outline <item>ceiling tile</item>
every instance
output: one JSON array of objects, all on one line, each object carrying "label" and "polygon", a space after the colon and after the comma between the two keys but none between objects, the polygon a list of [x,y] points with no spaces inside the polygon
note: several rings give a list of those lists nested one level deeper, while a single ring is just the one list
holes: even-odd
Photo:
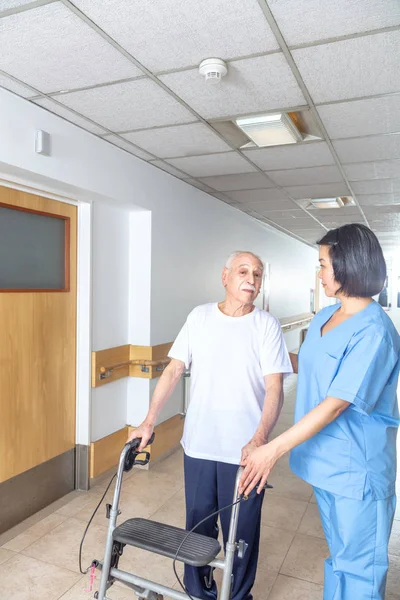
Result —
[{"label": "ceiling tile", "polygon": [[290,200],[278,199],[272,200],[263,200],[245,202],[246,207],[250,208],[261,214],[267,215],[266,214],[272,211],[290,211],[295,208],[293,204]]},{"label": "ceiling tile", "polygon": [[193,121],[193,115],[184,107],[150,79],[142,79],[134,81],[116,84],[57,96],[58,100],[63,103],[115,132],[181,123]]},{"label": "ceiling tile", "polygon": [[12,79],[2,75],[0,75],[0,86],[4,88],[17,94],[22,97],[27,98],[35,96],[35,92],[24,86],[12,80]]},{"label": "ceiling tile", "polygon": [[23,6],[32,3],[33,0],[0,0],[0,13],[5,11]]},{"label": "ceiling tile", "polygon": [[400,179],[384,179],[380,180],[357,181],[352,183],[352,188],[357,195],[362,194],[374,194],[385,193],[400,192]]},{"label": "ceiling tile", "polygon": [[320,106],[317,109],[328,133],[331,139],[346,138],[377,134],[393,133],[400,132],[400,93],[396,95],[360,100]]},{"label": "ceiling tile", "polygon": [[146,160],[150,160],[155,158],[146,152],[134,146],[128,142],[115,135],[106,135],[103,139],[123,149],[137,157]]},{"label": "ceiling tile", "polygon": [[292,228],[292,231],[298,235],[305,238],[310,239],[314,242],[316,243],[319,238],[323,236],[326,232],[326,230],[321,226],[319,226],[316,222],[316,227],[314,227],[310,229],[298,229]]},{"label": "ceiling tile", "polygon": [[202,178],[201,181],[212,188],[219,191],[241,190],[245,190],[265,188],[269,188],[274,187],[273,183],[268,180],[268,178],[261,173],[257,172],[258,173],[245,173]]},{"label": "ceiling tile", "polygon": [[292,208],[296,208],[293,203],[288,199],[286,194],[281,190],[277,188],[272,188],[268,189],[258,189],[238,191],[230,191],[226,194],[235,201],[244,203],[251,202],[255,202],[275,200],[288,200],[290,203]]},{"label": "ceiling tile", "polygon": [[384,161],[344,165],[344,170],[350,182],[360,180],[360,181],[372,179],[400,178],[400,160],[393,160],[389,161]]},{"label": "ceiling tile", "polygon": [[154,160],[149,162],[149,164],[151,164],[181,179],[189,178],[188,177],[188,173],[185,173],[177,169],[161,160]]},{"label": "ceiling tile", "polygon": [[93,2],[93,0],[74,0],[74,4],[78,7],[138,60],[153,72],[180,68],[199,64],[203,59],[214,56],[223,59],[255,54],[277,49],[278,45],[276,39],[268,25],[256,0],[246,0],[246,6],[244,11],[242,0],[204,0],[200,3],[196,0],[164,0],[160,2],[148,2],[144,5],[142,0],[107,0],[107,2]]},{"label": "ceiling tile", "polygon": [[191,123],[193,124],[181,125],[129,133],[123,135],[127,140],[131,141],[160,158],[190,156],[231,150],[230,146],[223,141],[206,126],[202,123]]},{"label": "ceiling tile", "polygon": [[172,159],[168,159],[168,162],[177,168],[181,169],[195,177],[206,177],[204,176],[231,174],[241,172],[251,172],[255,170],[247,161],[238,154],[234,152],[227,152],[218,154],[197,156]]},{"label": "ceiling tile", "polygon": [[383,33],[316,46],[293,50],[292,54],[311,95],[315,103],[328,102],[350,98],[356,98],[400,91],[400,71],[398,67],[400,60],[400,31],[392,31]]},{"label": "ceiling tile", "polygon": [[294,199],[300,199],[315,198],[345,196],[350,194],[346,184],[338,182],[339,183],[321,184],[310,186],[292,186],[284,188]]},{"label": "ceiling tile", "polygon": [[319,221],[326,225],[334,223],[340,224],[344,224],[354,222],[362,222],[363,218],[360,212],[357,214],[350,214],[344,213],[341,209],[337,209],[336,215],[325,215],[323,210],[319,210],[317,215],[315,210],[309,211],[318,218]]},{"label": "ceiling tile", "polygon": [[105,131],[102,127],[95,124],[72,112],[63,106],[49,99],[45,98],[41,98],[32,102],[61,117],[70,122],[75,124],[88,131],[97,134],[104,134]]},{"label": "ceiling tile", "polygon": [[[270,219],[275,220],[292,218],[293,222],[295,218],[307,217],[307,214],[303,210],[299,210],[295,208],[292,210],[274,210],[268,211],[268,215]],[[298,222],[296,219],[296,223]]]},{"label": "ceiling tile", "polygon": [[369,207],[364,208],[364,211],[367,217],[371,216],[383,214],[400,214],[400,203],[399,205],[391,206],[380,206],[379,208]]},{"label": "ceiling tile", "polygon": [[317,209],[311,208],[310,213],[319,219],[322,217],[326,218],[329,217],[336,217],[339,213],[345,217],[350,216],[360,216],[360,209],[356,206],[346,206],[341,208],[331,209]]},{"label": "ceiling tile", "polygon": [[371,207],[383,205],[387,205],[400,204],[400,194],[394,194],[390,193],[388,194],[380,194],[362,195],[358,195],[357,198],[359,202],[362,207]]},{"label": "ceiling tile", "polygon": [[46,93],[99,84],[143,74],[127,59],[59,1],[0,19],[0,33],[2,41],[2,50],[0,56],[0,69]]},{"label": "ceiling tile", "polygon": [[207,85],[196,69],[159,76],[164,83],[203,117],[209,119],[214,119],[264,111],[270,109],[294,107],[300,105],[305,105],[305,100],[295,79],[283,55],[280,53],[228,63],[228,73],[218,85]]},{"label": "ceiling tile", "polygon": [[[310,217],[307,217],[305,213],[302,214],[305,216],[298,218],[280,218],[272,217],[270,213],[268,213],[268,217],[274,222],[283,227],[290,229],[307,229],[309,226],[312,227],[312,225],[315,221]],[[289,210],[287,214],[290,214]]]},{"label": "ceiling tile", "polygon": [[321,183],[343,182],[343,178],[339,170],[336,166],[328,166],[324,167],[316,167],[306,168],[290,169],[274,171],[268,171],[268,175],[274,180],[277,185],[284,186],[311,185]]},{"label": "ceiling tile", "polygon": [[297,0],[267,0],[271,10],[286,41],[290,45],[294,45],[367,31],[393,26],[400,24],[400,12],[398,0],[340,0],[333,2],[321,2],[321,0],[308,0],[301,2]]},{"label": "ceiling tile", "polygon": [[214,192],[207,186],[203,184],[197,180],[193,178],[187,178],[182,181],[184,181],[190,185],[199,189],[209,194],[214,195]]},{"label": "ceiling tile", "polygon": [[400,158],[400,134],[389,134],[385,135],[343,140],[333,142],[335,149],[342,164],[366,162],[396,158]]},{"label": "ceiling tile", "polygon": [[246,156],[259,167],[266,171],[272,170],[289,169],[318,166],[323,165],[330,165],[334,164],[334,160],[328,146],[325,142],[317,142],[313,143],[307,143],[296,145],[289,145],[250,150],[242,151]]}]

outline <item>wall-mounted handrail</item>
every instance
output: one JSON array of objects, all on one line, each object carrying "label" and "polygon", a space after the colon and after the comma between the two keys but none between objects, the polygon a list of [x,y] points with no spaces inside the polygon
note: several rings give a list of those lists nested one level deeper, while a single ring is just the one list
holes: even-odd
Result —
[{"label": "wall-mounted handrail", "polygon": [[169,358],[164,359],[155,360],[139,359],[135,359],[118,363],[108,366],[101,366],[99,369],[99,378],[104,379],[110,376],[113,371],[127,366],[133,365],[137,365],[141,367],[142,372],[148,372],[150,367],[155,367],[157,371],[163,371],[171,359]]},{"label": "wall-mounted handrail", "polygon": [[303,325],[309,325],[314,315],[313,313],[304,313],[289,317],[280,318],[279,320],[281,325],[281,328],[283,332],[299,327]]}]

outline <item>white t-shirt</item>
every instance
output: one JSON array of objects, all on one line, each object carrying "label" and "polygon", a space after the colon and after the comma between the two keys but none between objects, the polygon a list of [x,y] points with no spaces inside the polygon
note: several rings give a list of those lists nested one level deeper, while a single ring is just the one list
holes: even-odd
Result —
[{"label": "white t-shirt", "polygon": [[178,335],[169,353],[169,357],[185,362],[186,368],[191,368],[191,380],[190,403],[186,417],[182,445],[187,456],[235,464],[240,464],[241,448],[250,441],[260,422],[265,396],[265,385],[264,376],[275,373],[292,373],[292,367],[278,320],[268,313],[255,307],[251,313],[240,317],[230,317],[221,312],[216,303],[197,306],[189,315],[185,324]]}]

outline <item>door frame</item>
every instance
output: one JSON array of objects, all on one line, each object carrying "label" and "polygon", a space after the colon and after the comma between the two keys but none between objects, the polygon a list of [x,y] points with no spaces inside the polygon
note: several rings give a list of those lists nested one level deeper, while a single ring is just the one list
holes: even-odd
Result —
[{"label": "door frame", "polygon": [[76,421],[75,444],[76,451],[75,470],[75,489],[89,490],[89,452],[91,436],[91,362],[92,318],[92,205],[90,201],[86,202],[73,196],[67,197],[43,186],[33,185],[29,182],[24,183],[20,178],[15,182],[9,178],[5,179],[0,172],[0,185],[6,187],[42,196],[60,202],[77,206],[78,215],[77,220],[77,295],[76,318]]}]

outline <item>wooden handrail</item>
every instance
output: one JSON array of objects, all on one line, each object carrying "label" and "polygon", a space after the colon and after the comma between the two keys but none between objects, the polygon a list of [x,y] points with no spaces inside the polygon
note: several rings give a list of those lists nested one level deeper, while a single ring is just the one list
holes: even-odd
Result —
[{"label": "wooden handrail", "polygon": [[304,313],[290,317],[280,318],[279,320],[283,331],[288,330],[308,324],[312,319],[314,315],[313,313]]},{"label": "wooden handrail", "polygon": [[153,360],[141,359],[137,359],[126,361],[112,365],[108,366],[101,366],[99,369],[101,379],[104,378],[107,372],[107,377],[113,371],[126,366],[134,365],[138,365],[144,367],[149,367],[153,366],[158,367],[164,367],[170,362],[171,358],[164,358],[166,359]]}]

